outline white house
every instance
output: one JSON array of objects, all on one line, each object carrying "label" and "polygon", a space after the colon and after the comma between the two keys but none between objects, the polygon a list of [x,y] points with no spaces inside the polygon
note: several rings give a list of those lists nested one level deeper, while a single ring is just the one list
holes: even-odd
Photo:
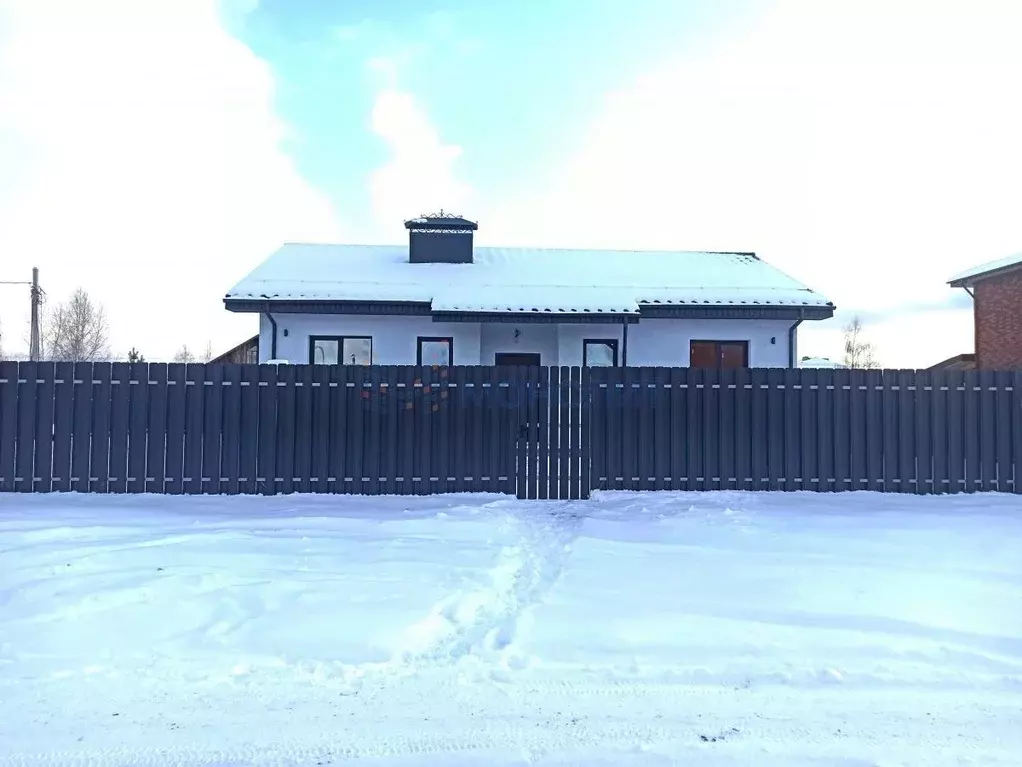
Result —
[{"label": "white house", "polygon": [[750,253],[528,249],[473,246],[474,222],[444,214],[408,220],[409,242],[406,246],[285,244],[225,295],[227,310],[259,314],[259,360],[282,359],[295,364],[588,365],[750,367],[795,367],[799,323],[832,317],[835,308],[828,300]]}]

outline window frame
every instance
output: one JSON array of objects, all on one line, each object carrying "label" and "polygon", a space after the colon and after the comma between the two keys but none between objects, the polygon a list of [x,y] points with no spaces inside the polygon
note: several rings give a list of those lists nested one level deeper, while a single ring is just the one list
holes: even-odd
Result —
[{"label": "window frame", "polygon": [[689,344],[689,367],[692,367],[692,346],[695,344],[711,344],[715,346],[718,352],[717,357],[717,365],[713,368],[698,368],[705,369],[723,370],[722,361],[722,355],[720,351],[722,345],[741,345],[743,352],[743,366],[740,368],[727,368],[730,369],[749,369],[750,347],[750,343],[748,340],[736,339],[710,339],[701,338],[697,339],[690,339]]},{"label": "window frame", "polygon": [[454,367],[454,361],[453,336],[448,336],[444,337],[438,336],[418,336],[416,346],[416,366],[423,367],[422,357],[423,343],[433,343],[446,342],[448,346],[449,358],[449,363],[445,366],[436,366],[439,367]]},{"label": "window frame", "polygon": [[373,337],[370,335],[309,335],[308,357],[310,365],[328,366],[331,363],[316,363],[314,355],[315,347],[317,342],[328,341],[336,341],[338,346],[338,360],[337,365],[365,367],[368,365],[362,365],[355,363],[347,363],[343,361],[343,348],[345,340],[369,341],[369,354],[370,360],[368,366],[373,365]]},{"label": "window frame", "polygon": [[582,367],[588,367],[588,344],[602,344],[610,346],[613,351],[613,364],[609,367],[619,367],[619,344],[618,339],[610,338],[583,338],[582,343]]}]

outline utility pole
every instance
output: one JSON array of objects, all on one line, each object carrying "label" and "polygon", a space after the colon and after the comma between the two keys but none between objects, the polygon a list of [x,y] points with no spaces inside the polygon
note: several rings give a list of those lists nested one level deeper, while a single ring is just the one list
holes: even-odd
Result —
[{"label": "utility pole", "polygon": [[39,284],[39,269],[33,266],[31,282],[23,281],[0,281],[0,285],[25,285],[31,287],[30,296],[31,305],[30,344],[30,361],[40,361],[41,354],[40,337],[39,308],[42,302],[43,292]]},{"label": "utility pole", "polygon": [[36,362],[40,361],[40,325],[39,310],[42,297],[42,293],[39,284],[39,269],[33,266],[32,273],[31,302],[30,347],[30,360]]}]

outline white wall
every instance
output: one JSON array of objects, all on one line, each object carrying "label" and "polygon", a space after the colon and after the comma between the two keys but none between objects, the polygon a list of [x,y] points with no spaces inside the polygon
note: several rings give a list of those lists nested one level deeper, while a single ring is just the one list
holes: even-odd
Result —
[{"label": "white wall", "polygon": [[691,340],[710,340],[715,341],[744,340],[749,342],[749,367],[785,367],[789,364],[788,349],[788,333],[793,321],[785,320],[703,320],[658,319],[641,321],[629,327],[628,366],[672,366],[687,367],[689,363],[689,345]]},{"label": "white wall", "polygon": [[[273,314],[277,324],[277,357],[295,364],[309,363],[309,337],[320,335],[360,335],[373,337],[373,363],[385,365],[407,365],[416,363],[417,337],[453,337],[454,363],[460,365],[479,365],[480,349],[480,325],[476,323],[446,323],[434,322],[428,317],[337,315],[315,314]],[[260,362],[270,358],[272,326],[263,314],[260,323]]]},{"label": "white wall", "polygon": [[[373,363],[378,364],[414,364],[416,360],[416,341],[419,336],[450,336],[454,338],[454,363],[460,365],[493,364],[496,352],[539,352],[543,365],[582,365],[582,339],[611,338],[619,340],[619,363],[622,351],[622,326],[617,324],[588,324],[440,323],[424,317],[293,314],[274,314],[277,324],[277,356],[296,364],[308,363],[309,337],[313,335],[369,335],[373,337]],[[792,322],[785,320],[706,320],[656,319],[630,325],[628,331],[628,365],[633,366],[688,366],[690,340],[744,340],[749,342],[749,364],[753,367],[786,367],[788,363],[788,332]],[[265,316],[260,317],[260,362],[269,359],[271,326]],[[516,329],[521,332],[516,341],[514,334]]]}]

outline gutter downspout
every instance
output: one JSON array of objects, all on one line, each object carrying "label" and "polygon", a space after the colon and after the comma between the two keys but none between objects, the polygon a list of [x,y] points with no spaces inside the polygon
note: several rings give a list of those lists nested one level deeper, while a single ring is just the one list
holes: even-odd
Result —
[{"label": "gutter downspout", "polygon": [[270,359],[277,359],[277,324],[275,318],[269,313],[269,305],[267,304],[264,310],[264,314],[270,323],[272,328],[271,335],[271,340]]},{"label": "gutter downspout", "polygon": [[792,325],[789,329],[788,334],[788,352],[789,362],[788,367],[792,369],[796,368],[796,356],[795,339],[797,329],[804,319],[800,316]]},{"label": "gutter downspout", "polygon": [[627,367],[628,363],[628,318],[625,316],[623,323],[622,352],[622,367]]}]

